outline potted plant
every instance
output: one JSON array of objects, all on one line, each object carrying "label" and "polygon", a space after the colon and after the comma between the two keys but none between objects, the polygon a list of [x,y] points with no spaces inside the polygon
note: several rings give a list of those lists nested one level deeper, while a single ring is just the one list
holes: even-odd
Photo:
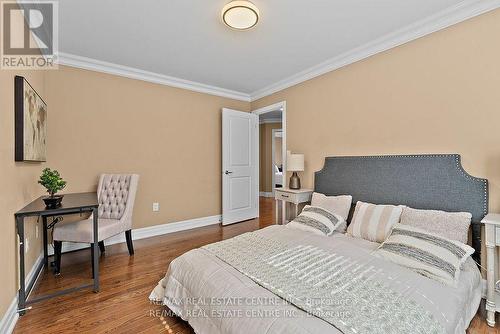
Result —
[{"label": "potted plant", "polygon": [[43,200],[45,203],[47,208],[54,209],[61,205],[63,195],[56,195],[57,192],[65,188],[66,184],[66,181],[64,181],[57,170],[52,170],[49,168],[45,168],[42,173],[38,182],[40,184],[47,189],[49,196],[44,197]]}]

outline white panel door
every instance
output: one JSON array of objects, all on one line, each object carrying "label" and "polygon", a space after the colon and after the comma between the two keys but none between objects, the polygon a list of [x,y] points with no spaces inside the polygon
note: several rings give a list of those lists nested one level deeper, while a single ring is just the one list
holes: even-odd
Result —
[{"label": "white panel door", "polygon": [[238,111],[224,108],[222,112],[222,198],[223,205],[222,212],[222,221],[223,225],[230,224],[258,217],[259,213],[259,195],[258,190],[259,182],[259,168],[258,151],[259,139],[258,116],[251,113]]}]

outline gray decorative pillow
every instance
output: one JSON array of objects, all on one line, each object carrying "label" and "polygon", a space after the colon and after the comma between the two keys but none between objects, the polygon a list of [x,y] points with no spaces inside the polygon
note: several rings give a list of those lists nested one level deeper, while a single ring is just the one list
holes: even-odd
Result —
[{"label": "gray decorative pillow", "polygon": [[424,276],[452,286],[456,287],[460,272],[461,266],[474,251],[472,247],[457,241],[448,239],[421,229],[400,224],[396,224],[392,230],[391,234],[373,254],[377,256],[406,267]]},{"label": "gray decorative pillow", "polygon": [[[322,208],[328,211],[339,215],[346,221],[347,221],[352,202],[352,196],[348,195],[331,196],[327,196],[320,193],[314,192],[311,201],[311,205]],[[337,230],[339,232],[344,233],[347,227],[347,223],[343,223]]]},{"label": "gray decorative pillow", "polygon": [[405,207],[402,212],[400,223],[404,225],[413,226],[449,239],[458,241],[462,243],[466,244],[468,239],[468,232],[472,217],[471,213],[461,212],[449,212],[434,210],[422,210]]},{"label": "gray decorative pillow", "polygon": [[338,227],[346,221],[339,215],[328,211],[322,208],[306,205],[300,214],[292,221],[286,226],[311,232],[316,234],[328,236],[332,234]]}]

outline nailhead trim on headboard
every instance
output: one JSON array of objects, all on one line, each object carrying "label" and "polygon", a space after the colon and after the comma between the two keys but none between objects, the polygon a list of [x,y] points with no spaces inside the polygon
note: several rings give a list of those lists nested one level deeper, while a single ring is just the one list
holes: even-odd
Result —
[{"label": "nailhead trim on headboard", "polygon": [[[315,173],[315,190],[328,195],[352,195],[354,203],[359,200],[380,204],[404,204],[420,209],[434,209],[448,211],[462,211],[471,212],[473,216],[473,246],[476,250],[476,257],[480,252],[480,230],[477,224],[488,212],[488,180],[471,176],[462,168],[460,154],[429,154],[427,155],[395,155],[326,157],[323,169]],[[459,173],[455,175],[452,170]]]},{"label": "nailhead trim on headboard", "polygon": [[[455,160],[455,165],[458,172],[464,177],[469,180],[478,182],[482,182],[483,186],[483,195],[484,193],[483,202],[483,212],[484,216],[488,214],[488,183],[487,179],[479,178],[472,176],[466,172],[461,164],[461,158],[459,154],[424,154],[422,155],[391,155],[369,156],[357,156],[354,158],[365,159],[375,159],[398,158],[410,158],[423,159],[442,158],[446,158],[452,156]],[[340,156],[336,157],[326,157],[325,160],[333,158],[338,159],[349,158],[353,158],[353,156]],[[322,170],[315,172],[316,176],[317,175],[323,172],[323,168]]]}]

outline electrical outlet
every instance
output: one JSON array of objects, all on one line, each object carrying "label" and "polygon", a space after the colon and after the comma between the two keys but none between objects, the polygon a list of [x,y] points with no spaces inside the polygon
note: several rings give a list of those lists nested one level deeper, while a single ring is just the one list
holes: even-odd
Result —
[{"label": "electrical outlet", "polygon": [[39,237],[39,228],[38,223],[35,227],[35,231],[36,239],[40,238]]},{"label": "electrical outlet", "polygon": [[27,254],[29,250],[29,238],[26,238],[25,243],[25,253]]},{"label": "electrical outlet", "polygon": [[155,202],[154,202],[152,206],[153,213],[154,212],[158,212],[160,211],[160,207],[159,203]]}]

